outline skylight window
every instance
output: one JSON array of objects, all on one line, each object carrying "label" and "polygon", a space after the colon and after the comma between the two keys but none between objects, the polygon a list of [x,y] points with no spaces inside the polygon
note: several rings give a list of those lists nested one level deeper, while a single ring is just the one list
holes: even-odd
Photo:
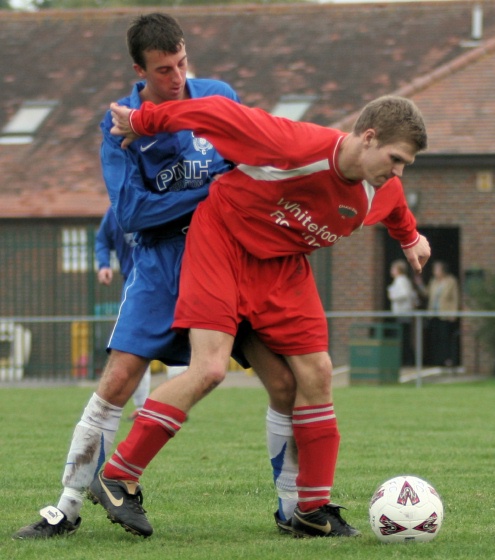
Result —
[{"label": "skylight window", "polygon": [[33,141],[34,135],[51,112],[56,105],[56,101],[37,101],[29,102],[23,103],[17,112],[7,124],[2,128],[0,136],[0,144],[27,144]]},{"label": "skylight window", "polygon": [[303,95],[304,96],[296,95],[288,95],[281,98],[272,111],[272,116],[284,117],[298,122],[317,98],[315,96]]}]

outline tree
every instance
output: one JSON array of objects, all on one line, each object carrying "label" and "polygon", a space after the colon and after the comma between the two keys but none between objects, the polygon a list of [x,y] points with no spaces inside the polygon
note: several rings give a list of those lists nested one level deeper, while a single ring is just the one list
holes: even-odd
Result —
[{"label": "tree", "polygon": [[[469,300],[473,308],[482,311],[495,311],[495,275],[489,274],[472,282],[469,288],[470,296]],[[494,375],[495,373],[495,318],[487,317],[481,319],[477,334],[479,339],[488,353],[494,358]]]},{"label": "tree", "polygon": [[[232,4],[240,4],[245,2],[245,0],[10,0],[10,2],[23,2],[22,8],[30,10],[63,9],[93,8],[132,7],[146,6],[149,7],[155,6],[162,9],[165,7],[193,5]],[[264,4],[273,3],[278,3],[280,0],[252,0],[256,3]],[[9,0],[0,0],[0,8],[4,5],[10,9]],[[300,0],[285,0],[286,3],[295,2]],[[22,6],[16,5],[16,9]]]}]

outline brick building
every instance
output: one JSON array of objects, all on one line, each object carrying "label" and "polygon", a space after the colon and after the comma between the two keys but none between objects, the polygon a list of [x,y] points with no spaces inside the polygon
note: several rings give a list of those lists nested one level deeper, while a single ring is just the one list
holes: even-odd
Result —
[{"label": "brick building", "polygon": [[[429,148],[406,173],[403,181],[420,227],[432,243],[434,257],[447,260],[462,283],[474,271],[495,272],[495,264],[490,250],[495,241],[491,219],[494,204],[493,175],[495,164],[495,3],[486,1],[476,2],[474,13],[471,0],[388,4],[292,4],[288,5],[167,8],[184,27],[191,68],[197,76],[223,79],[235,87],[244,103],[271,111],[283,111],[288,103],[301,107],[301,119],[349,130],[357,111],[370,99],[393,92],[414,99],[426,117],[429,133]],[[127,93],[135,78],[125,44],[125,31],[130,20],[144,10],[134,9],[30,12],[24,13],[0,12],[0,34],[2,94],[0,101],[0,259],[4,265],[0,287],[0,317],[92,315],[98,307],[118,298],[118,288],[110,295],[95,288],[91,251],[92,234],[108,204],[98,162],[99,135],[98,124],[109,103]],[[347,238],[333,248],[315,253],[311,258],[326,309],[330,311],[359,311],[387,309],[385,289],[390,261],[401,253],[379,226]],[[468,371],[488,371],[488,362],[475,344],[474,326],[467,320],[463,322],[463,363]],[[331,352],[335,365],[347,363],[349,320],[331,320]],[[43,340],[41,332],[33,337],[32,363],[58,339],[65,348],[67,341],[53,333]],[[33,129],[20,118],[21,129],[13,126],[22,109]],[[77,260],[71,252],[76,246]]]}]

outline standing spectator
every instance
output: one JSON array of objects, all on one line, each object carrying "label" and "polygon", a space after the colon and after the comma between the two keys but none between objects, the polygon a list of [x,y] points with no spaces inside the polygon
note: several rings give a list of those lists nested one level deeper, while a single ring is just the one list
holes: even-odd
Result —
[{"label": "standing spectator", "polygon": [[393,280],[387,289],[388,297],[391,303],[391,310],[396,316],[397,323],[400,324],[402,332],[402,365],[406,366],[410,366],[414,364],[414,353],[412,345],[411,332],[412,318],[409,313],[417,306],[418,298],[411,281],[407,275],[408,266],[406,260],[400,259],[392,262],[390,270],[390,274]]},{"label": "standing spectator", "polygon": [[450,272],[447,263],[436,260],[433,264],[433,276],[426,287],[420,278],[416,278],[416,284],[421,294],[428,299],[427,309],[438,315],[430,319],[427,329],[428,364],[449,367],[458,365],[458,337],[459,319],[454,316],[442,316],[442,312],[454,312],[459,310],[460,297],[458,281]]},{"label": "standing spectator", "polygon": [[[115,251],[119,264],[124,286],[133,267],[132,253],[135,244],[132,233],[124,233],[118,224],[114,213],[110,206],[102,219],[96,236],[95,245],[95,249],[98,266],[97,278],[100,284],[109,286],[113,279],[113,270],[111,266],[110,259],[111,251]],[[136,410],[129,416],[128,420],[134,420],[143,406],[145,401],[149,394],[151,382],[151,371],[149,365],[141,381],[133,394],[133,399]]]}]

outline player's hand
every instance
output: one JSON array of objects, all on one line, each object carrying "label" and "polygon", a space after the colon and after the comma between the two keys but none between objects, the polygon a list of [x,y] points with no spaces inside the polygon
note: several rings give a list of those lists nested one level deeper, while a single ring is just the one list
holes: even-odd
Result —
[{"label": "player's hand", "polygon": [[100,283],[104,285],[110,285],[112,281],[113,277],[113,273],[112,269],[107,267],[104,267],[99,270],[97,274],[97,278],[99,282]]},{"label": "player's hand", "polygon": [[431,255],[431,249],[428,240],[424,236],[420,235],[420,238],[418,243],[412,247],[407,249],[403,249],[404,254],[410,265],[415,273],[420,274]]},{"label": "player's hand", "polygon": [[140,137],[132,129],[130,122],[130,115],[132,111],[129,107],[121,106],[116,103],[112,103],[110,106],[113,126],[110,131],[112,135],[120,136],[124,136],[124,139],[121,144],[121,148],[125,149],[135,140]]}]

